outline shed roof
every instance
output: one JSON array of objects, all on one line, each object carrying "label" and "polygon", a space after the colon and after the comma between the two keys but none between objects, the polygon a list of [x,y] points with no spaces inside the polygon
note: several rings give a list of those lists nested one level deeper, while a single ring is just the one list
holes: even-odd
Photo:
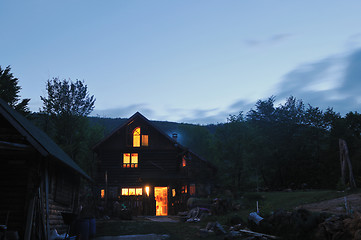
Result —
[{"label": "shed roof", "polygon": [[4,100],[0,99],[0,114],[4,116],[15,129],[43,156],[50,160],[53,159],[58,162],[65,165],[84,177],[89,180],[91,179],[68,155],[46,134],[34,125],[28,120],[23,116],[10,107]]}]

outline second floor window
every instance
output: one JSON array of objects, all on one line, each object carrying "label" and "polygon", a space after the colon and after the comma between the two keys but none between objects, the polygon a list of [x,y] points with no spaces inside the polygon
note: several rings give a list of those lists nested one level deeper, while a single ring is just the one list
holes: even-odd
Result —
[{"label": "second floor window", "polygon": [[123,156],[123,168],[138,168],[138,153],[124,153]]}]

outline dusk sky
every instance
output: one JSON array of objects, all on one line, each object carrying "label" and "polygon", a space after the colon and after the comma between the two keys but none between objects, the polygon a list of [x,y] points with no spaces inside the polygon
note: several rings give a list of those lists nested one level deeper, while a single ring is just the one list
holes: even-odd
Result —
[{"label": "dusk sky", "polygon": [[361,1],[305,0],[301,1],[253,0],[222,1],[202,0],[157,1],[149,0],[109,0],[105,1],[79,0],[63,1],[35,0],[29,1],[1,0],[0,5],[1,36],[0,66],[4,68],[9,64],[22,89],[20,93],[22,98],[31,98],[30,107],[32,111],[38,111],[42,104],[40,97],[46,95],[45,82],[53,77],[84,80],[91,95],[96,97],[95,109],[91,115],[127,118],[139,111],[149,119],[203,124],[225,122],[228,115],[250,110],[258,99],[266,99],[274,94],[278,105],[291,95],[321,109],[332,107],[343,115],[350,111],[361,111]]}]

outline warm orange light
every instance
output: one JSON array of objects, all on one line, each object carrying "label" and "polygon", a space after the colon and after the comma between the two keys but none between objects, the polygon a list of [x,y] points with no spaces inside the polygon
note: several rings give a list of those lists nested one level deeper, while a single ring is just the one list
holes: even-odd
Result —
[{"label": "warm orange light", "polygon": [[136,195],[136,191],[135,188],[129,188],[129,195]]},{"label": "warm orange light", "polygon": [[147,186],[145,188],[146,195],[149,196],[150,192],[150,188],[151,187]]},{"label": "warm orange light", "polygon": [[104,199],[105,195],[105,190],[103,189],[101,189],[101,198]]},{"label": "warm orange light", "polygon": [[149,144],[148,139],[148,135],[142,135],[142,146],[148,146]]},{"label": "warm orange light", "polygon": [[142,188],[136,188],[136,195],[142,195]]},{"label": "warm orange light", "polygon": [[168,200],[167,196],[168,188],[166,187],[155,187],[154,190],[154,194],[156,202],[156,216],[164,216],[168,215]]},{"label": "warm orange light", "polygon": [[195,190],[196,192],[195,188],[195,184],[190,184],[189,191],[189,192],[191,196],[195,195]]},{"label": "warm orange light", "polygon": [[133,147],[140,147],[140,141],[141,131],[140,127],[138,127],[134,129],[133,134]]},{"label": "warm orange light", "polygon": [[172,189],[172,197],[175,197],[176,195],[176,190],[174,189]]},{"label": "warm orange light", "polygon": [[130,163],[130,154],[128,153],[124,153],[123,156],[123,163]]},{"label": "warm orange light", "polygon": [[186,160],[184,156],[183,155],[182,162],[182,167],[185,167],[186,165]]},{"label": "warm orange light", "polygon": [[131,163],[134,164],[138,164],[138,153],[132,153],[131,156]]},{"label": "warm orange light", "polygon": [[123,168],[137,168],[138,166],[138,153],[124,153],[123,156]]},{"label": "warm orange light", "polygon": [[142,195],[142,188],[122,188],[122,195],[128,196],[133,195]]},{"label": "warm orange light", "polygon": [[122,188],[122,195],[129,195],[128,192],[128,188]]}]

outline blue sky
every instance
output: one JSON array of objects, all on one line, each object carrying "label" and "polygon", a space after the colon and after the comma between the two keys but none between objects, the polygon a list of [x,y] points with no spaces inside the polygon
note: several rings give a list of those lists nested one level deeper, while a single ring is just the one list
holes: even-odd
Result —
[{"label": "blue sky", "polygon": [[324,109],[329,106],[342,114],[352,111],[360,111],[361,101],[361,27],[361,1],[281,1],[273,0],[255,1],[251,0],[233,1],[192,0],[172,1],[135,0],[129,1],[112,0],[102,1],[45,1],[35,0],[31,1],[2,0],[0,4],[1,40],[0,65],[4,67],[10,65],[13,73],[19,80],[22,98],[31,98],[30,105],[32,111],[38,111],[42,104],[39,96],[45,96],[45,81],[54,77],[85,80],[89,90],[97,99],[93,115],[126,118],[139,111],[150,119],[204,124],[224,122],[229,114],[250,110],[258,99],[265,99],[274,94],[279,104],[290,95]]}]

